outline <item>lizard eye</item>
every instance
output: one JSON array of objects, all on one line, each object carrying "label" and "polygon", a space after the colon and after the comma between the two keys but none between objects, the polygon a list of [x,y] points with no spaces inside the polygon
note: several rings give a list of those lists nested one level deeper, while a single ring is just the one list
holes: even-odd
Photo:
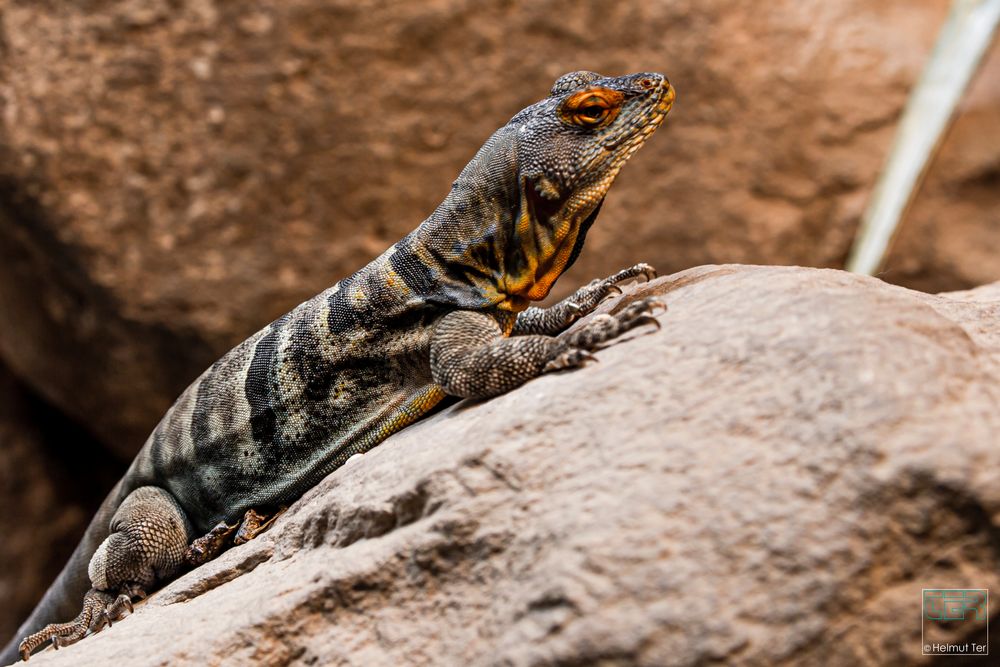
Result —
[{"label": "lizard eye", "polygon": [[581,100],[574,104],[573,117],[573,121],[579,125],[596,125],[605,119],[608,115],[610,111],[608,101],[597,95],[592,95]]},{"label": "lizard eye", "polygon": [[600,121],[608,112],[608,109],[597,105],[592,105],[580,109],[579,114],[588,120]]},{"label": "lizard eye", "polygon": [[598,90],[583,91],[570,97],[564,104],[562,112],[563,118],[573,124],[583,127],[595,127],[610,122],[617,113],[621,99],[621,95],[611,90],[598,89]]}]

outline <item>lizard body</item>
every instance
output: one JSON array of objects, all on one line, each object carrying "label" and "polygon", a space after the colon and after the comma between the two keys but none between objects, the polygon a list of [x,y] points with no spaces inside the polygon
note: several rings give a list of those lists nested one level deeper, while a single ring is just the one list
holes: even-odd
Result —
[{"label": "lizard body", "polygon": [[[50,639],[57,647],[77,640],[130,610],[132,599],[179,573],[185,559],[194,565],[216,554],[244,514],[256,522],[242,526],[236,540],[249,539],[262,524],[253,509],[286,506],[353,455],[364,452],[428,412],[447,395],[482,398],[502,393],[544,372],[580,365],[596,346],[648,320],[652,302],[638,302],[615,316],[604,315],[569,335],[555,337],[624,280],[653,273],[642,264],[591,284],[549,309],[527,306],[545,297],[560,274],[575,261],[607,191],[622,165],[662,122],[675,96],[664,76],[648,72],[610,79],[588,71],[561,76],[547,98],[521,111],[491,137],[459,175],[447,197],[421,225],[365,267],[262,329],[217,361],[184,391],[154,430],[125,475],[104,502],[66,567],[20,630],[22,658]],[[1,656],[8,662],[18,649],[12,641]],[[53,623],[78,612],[81,597],[84,611],[69,623]]]}]

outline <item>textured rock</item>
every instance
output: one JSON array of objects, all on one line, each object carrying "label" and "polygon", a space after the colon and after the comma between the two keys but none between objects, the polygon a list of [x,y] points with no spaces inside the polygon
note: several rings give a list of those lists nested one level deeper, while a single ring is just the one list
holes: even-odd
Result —
[{"label": "textured rock", "polygon": [[920,655],[921,587],[997,588],[1000,583],[1000,448],[1000,299],[998,286],[966,294],[931,296],[833,270],[734,266],[701,266],[633,290],[661,295],[670,305],[658,333],[639,333],[598,353],[599,362],[578,371],[543,377],[510,394],[477,404],[460,403],[400,433],[329,477],[289,510],[269,533],[172,583],[120,624],[67,650],[32,657],[35,665],[324,664],[491,664],[786,665],[928,664]]},{"label": "textured rock", "polygon": [[[578,267],[559,284],[562,291],[642,258],[667,272],[710,261],[840,266],[910,86],[918,75],[949,5],[947,0],[869,2],[854,0],[608,2],[447,0],[430,4],[308,0],[254,2],[253,8],[210,0],[62,2],[8,0],[0,5],[0,310],[0,353],[18,374],[121,452],[133,452],[179,391],[221,353],[269,320],[353,270],[408,231],[439,202],[461,167],[498,124],[545,92],[558,74],[583,67],[612,72],[652,69],[667,71],[680,93],[668,130],[636,157],[620,177]],[[998,278],[996,152],[1000,137],[999,49],[995,49],[905,228],[886,276],[932,289],[958,289]]]}]

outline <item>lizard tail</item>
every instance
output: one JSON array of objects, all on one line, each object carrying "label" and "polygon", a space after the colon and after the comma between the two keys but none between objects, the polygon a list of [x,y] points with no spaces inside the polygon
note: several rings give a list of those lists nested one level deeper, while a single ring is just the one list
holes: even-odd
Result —
[{"label": "lizard tail", "polygon": [[94,553],[109,533],[110,520],[122,500],[123,483],[119,482],[104,501],[89,525],[83,537],[61,572],[31,613],[0,653],[0,665],[8,665],[19,660],[18,645],[22,639],[49,624],[68,620],[76,617],[80,610],[84,596],[91,587],[88,571],[88,565]]}]

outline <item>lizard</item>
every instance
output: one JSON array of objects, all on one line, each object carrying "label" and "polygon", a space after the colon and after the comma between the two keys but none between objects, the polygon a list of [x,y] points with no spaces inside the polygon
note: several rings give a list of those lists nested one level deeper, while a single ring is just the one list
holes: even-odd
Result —
[{"label": "lizard", "polygon": [[547,97],[517,113],[488,139],[452,184],[444,201],[415,229],[366,266],[271,323],[219,359],[181,394],[152,432],[127,471],[103,502],[66,566],[1,656],[5,664],[50,642],[57,648],[73,643],[130,613],[133,601],[229,546],[254,538],[286,506],[356,454],[363,453],[432,410],[447,396],[480,399],[502,394],[544,373],[580,367],[601,345],[642,324],[659,324],[651,314],[662,303],[648,297],[566,331],[625,281],[656,276],[650,265],[641,263],[586,285],[547,309],[530,304],[546,298],[558,277],[576,260],[607,193],[623,165],[663,122],[675,99],[675,91],[663,74],[645,72],[616,77],[580,70],[557,78]]}]

